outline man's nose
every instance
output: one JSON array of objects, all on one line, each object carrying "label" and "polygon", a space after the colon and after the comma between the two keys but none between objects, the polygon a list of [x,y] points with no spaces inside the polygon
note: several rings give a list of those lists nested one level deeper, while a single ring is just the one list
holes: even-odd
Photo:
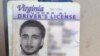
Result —
[{"label": "man's nose", "polygon": [[28,44],[31,44],[32,42],[32,38],[30,36],[28,39]]}]

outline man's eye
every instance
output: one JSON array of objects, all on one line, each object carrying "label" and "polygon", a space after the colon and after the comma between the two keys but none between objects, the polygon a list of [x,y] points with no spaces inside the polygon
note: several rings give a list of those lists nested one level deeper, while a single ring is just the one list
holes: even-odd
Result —
[{"label": "man's eye", "polygon": [[26,35],[21,36],[25,39],[29,37]]},{"label": "man's eye", "polygon": [[28,35],[27,34],[23,34],[22,36],[24,39],[28,38]]},{"label": "man's eye", "polygon": [[41,38],[38,36],[32,36],[32,38],[37,39]]}]

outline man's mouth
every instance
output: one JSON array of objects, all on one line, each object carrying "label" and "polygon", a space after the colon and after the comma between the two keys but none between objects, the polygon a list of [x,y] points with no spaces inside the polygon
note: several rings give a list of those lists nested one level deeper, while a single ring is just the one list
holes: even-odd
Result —
[{"label": "man's mouth", "polygon": [[34,49],[34,47],[30,45],[26,45],[25,48],[29,50],[31,50],[33,47]]}]

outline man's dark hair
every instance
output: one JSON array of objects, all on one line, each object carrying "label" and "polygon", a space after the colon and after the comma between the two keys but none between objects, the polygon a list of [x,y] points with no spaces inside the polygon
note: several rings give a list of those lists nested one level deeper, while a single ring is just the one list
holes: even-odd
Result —
[{"label": "man's dark hair", "polygon": [[41,37],[44,38],[45,34],[45,28],[40,22],[33,20],[27,20],[29,21],[25,21],[21,26],[20,30],[20,34],[21,36],[22,29],[27,26],[38,27],[41,31]]}]

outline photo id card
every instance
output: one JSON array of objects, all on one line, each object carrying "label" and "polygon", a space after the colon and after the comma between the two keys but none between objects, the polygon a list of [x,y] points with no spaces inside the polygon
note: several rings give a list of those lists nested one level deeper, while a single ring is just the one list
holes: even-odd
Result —
[{"label": "photo id card", "polygon": [[79,52],[80,44],[80,5],[78,3],[74,2],[42,2],[24,1],[9,1],[7,5],[7,11],[8,29],[8,42],[9,48],[8,46],[9,52],[9,56],[79,56],[80,50]]}]

